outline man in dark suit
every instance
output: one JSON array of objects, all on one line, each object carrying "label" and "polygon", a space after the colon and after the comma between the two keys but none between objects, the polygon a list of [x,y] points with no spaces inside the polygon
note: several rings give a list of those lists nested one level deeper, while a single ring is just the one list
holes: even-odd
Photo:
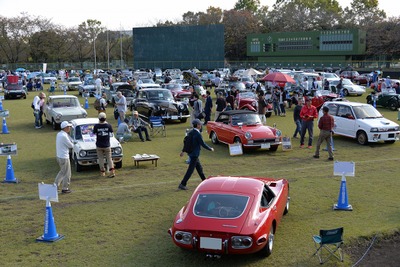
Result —
[{"label": "man in dark suit", "polygon": [[206,125],[208,121],[212,120],[211,119],[211,114],[213,105],[212,103],[212,99],[210,95],[210,91],[206,91],[206,96],[207,94],[206,101],[204,110],[205,116],[204,121],[204,125]]},{"label": "man in dark suit", "polygon": [[[203,172],[203,169],[199,159],[200,154],[201,146],[210,151],[214,151],[214,149],[206,144],[203,139],[201,133],[202,124],[199,119],[195,119],[192,121],[193,129],[193,141],[192,139],[193,145],[193,151],[189,154],[190,162],[187,171],[178,187],[179,189],[184,190],[189,189],[186,187],[187,183],[194,171],[196,169],[201,179],[205,180],[206,178]],[[183,150],[180,154],[181,158],[184,154]]]}]

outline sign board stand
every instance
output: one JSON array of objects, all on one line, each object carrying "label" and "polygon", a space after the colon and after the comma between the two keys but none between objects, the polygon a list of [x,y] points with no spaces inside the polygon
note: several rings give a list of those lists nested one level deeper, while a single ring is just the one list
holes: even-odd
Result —
[{"label": "sign board stand", "polygon": [[335,162],[334,165],[334,175],[338,176],[340,175],[342,176],[340,190],[337,204],[334,204],[333,207],[334,210],[342,210],[351,211],[353,210],[352,206],[348,203],[348,199],[346,181],[346,175],[349,176],[354,176],[355,174],[355,163],[353,162]]},{"label": "sign board stand", "polygon": [[238,143],[229,144],[229,152],[231,156],[242,155],[243,153],[243,151],[242,144],[237,142]]},{"label": "sign board stand", "polygon": [[37,242],[55,242],[60,240],[64,238],[64,236],[57,233],[56,227],[53,215],[50,201],[58,202],[58,197],[57,186],[54,184],[50,184],[38,183],[39,193],[39,198],[42,200],[46,200],[46,210],[44,224],[44,234],[36,239]]}]

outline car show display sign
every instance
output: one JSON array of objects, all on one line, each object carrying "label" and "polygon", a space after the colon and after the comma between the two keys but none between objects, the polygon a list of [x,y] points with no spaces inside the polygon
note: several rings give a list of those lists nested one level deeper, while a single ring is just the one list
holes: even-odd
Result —
[{"label": "car show display sign", "polygon": [[229,144],[229,151],[231,156],[240,155],[244,154],[243,153],[242,144],[240,143],[235,143],[233,144]]},{"label": "car show display sign", "polygon": [[292,150],[292,146],[291,139],[290,137],[283,137],[282,140],[282,149],[283,151],[287,151]]},{"label": "car show display sign", "polygon": [[9,117],[9,110],[1,110],[0,113],[0,117],[4,117],[2,118],[6,117]]},{"label": "car show display sign", "polygon": [[336,161],[334,164],[334,175],[337,176],[355,176],[355,163],[353,162],[342,162]]},{"label": "car show display sign", "polygon": [[0,156],[16,155],[17,153],[17,145],[15,144],[0,144]]}]

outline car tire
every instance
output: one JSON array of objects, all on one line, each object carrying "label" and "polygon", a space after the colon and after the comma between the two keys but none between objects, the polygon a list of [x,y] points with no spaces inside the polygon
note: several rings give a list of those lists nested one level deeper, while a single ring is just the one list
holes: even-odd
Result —
[{"label": "car tire", "polygon": [[288,195],[285,207],[283,214],[284,215],[286,215],[289,211],[290,203],[290,199],[289,188],[288,190]]},{"label": "car tire", "polygon": [[347,89],[343,89],[343,94],[344,96],[348,96],[349,94],[348,90]]},{"label": "car tire", "polygon": [[396,111],[398,109],[398,105],[397,101],[391,100],[388,104],[389,109],[393,111]]},{"label": "car tire", "polygon": [[182,123],[186,123],[187,122],[187,118],[182,118],[184,119],[180,119],[181,124]]},{"label": "car tire", "polygon": [[52,119],[52,126],[53,130],[56,130],[60,128],[60,125],[53,120],[55,119]]},{"label": "car tire", "polygon": [[82,165],[80,165],[77,159],[76,154],[74,157],[74,162],[73,160],[74,166],[74,168],[76,172],[81,172],[82,170]]},{"label": "car tire", "polygon": [[116,163],[115,164],[115,168],[118,169],[122,168],[122,160]]},{"label": "car tire", "polygon": [[271,255],[272,254],[274,238],[274,227],[275,226],[271,225],[269,235],[268,233],[267,243],[263,249],[262,248],[261,252],[264,257],[267,257]]},{"label": "car tire", "polygon": [[357,133],[357,142],[361,145],[367,145],[368,143],[368,139],[367,135],[364,131],[360,131],[358,132]]},{"label": "car tire", "polygon": [[218,138],[215,132],[214,131],[212,132],[211,133],[210,137],[213,144],[218,144],[219,142]]}]

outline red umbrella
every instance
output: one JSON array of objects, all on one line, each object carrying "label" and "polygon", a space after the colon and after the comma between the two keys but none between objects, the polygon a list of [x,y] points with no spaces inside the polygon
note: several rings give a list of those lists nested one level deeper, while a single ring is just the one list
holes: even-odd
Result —
[{"label": "red umbrella", "polygon": [[278,72],[273,72],[268,74],[261,79],[263,81],[269,81],[275,83],[296,83],[294,79],[291,76],[284,73]]}]

